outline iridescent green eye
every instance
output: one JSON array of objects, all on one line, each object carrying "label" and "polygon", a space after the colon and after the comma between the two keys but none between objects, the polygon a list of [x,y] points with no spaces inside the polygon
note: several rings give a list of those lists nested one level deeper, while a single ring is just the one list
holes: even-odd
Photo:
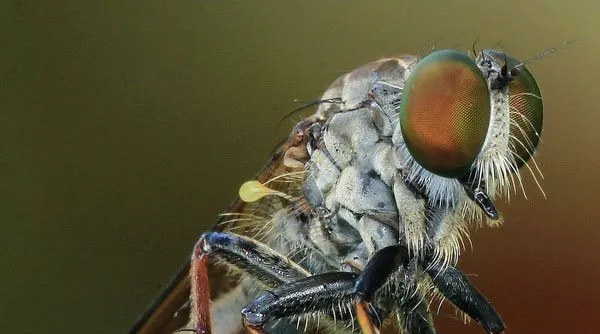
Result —
[{"label": "iridescent green eye", "polygon": [[453,50],[442,50],[430,54],[417,64],[406,82],[399,111],[402,134],[408,150],[412,157],[423,167],[433,173],[446,177],[453,178],[465,174],[471,167],[481,150],[487,134],[490,121],[490,96],[487,83],[476,63],[467,54]]},{"label": "iridescent green eye", "polygon": [[[517,166],[520,167],[525,164],[535,151],[542,131],[543,119],[543,104],[540,90],[533,76],[523,65],[517,68],[516,76],[508,83],[509,94],[510,116],[510,142],[511,148],[516,155]],[[500,64],[506,63],[509,70],[513,69],[522,62],[501,52],[492,50],[485,50],[484,53],[493,57]]]}]

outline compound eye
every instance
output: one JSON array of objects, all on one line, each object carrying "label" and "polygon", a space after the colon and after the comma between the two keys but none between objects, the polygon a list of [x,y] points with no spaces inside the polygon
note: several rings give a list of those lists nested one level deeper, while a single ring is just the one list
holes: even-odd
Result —
[{"label": "compound eye", "polygon": [[412,157],[423,167],[431,172],[444,177],[454,178],[465,174],[471,167],[481,150],[487,135],[490,121],[490,96],[487,82],[473,59],[463,52],[452,50],[442,50],[429,54],[417,64],[406,82],[399,110],[402,134],[408,150]]},{"label": "compound eye", "polygon": [[510,112],[510,145],[515,155],[517,166],[520,167],[528,161],[535,151],[542,131],[543,121],[543,104],[540,90],[532,74],[523,66],[515,67],[522,63],[516,59],[498,51],[483,51],[493,56],[500,63],[505,61],[509,69],[516,69],[512,75],[514,76],[508,85]]},{"label": "compound eye", "polygon": [[510,131],[513,151],[521,158],[517,160],[517,166],[520,167],[527,162],[536,150],[542,130],[543,122],[543,104],[540,90],[535,80],[531,74],[526,68],[522,68],[519,73],[518,77],[509,84],[509,94],[510,92],[509,104],[511,108],[510,119],[511,117]]}]

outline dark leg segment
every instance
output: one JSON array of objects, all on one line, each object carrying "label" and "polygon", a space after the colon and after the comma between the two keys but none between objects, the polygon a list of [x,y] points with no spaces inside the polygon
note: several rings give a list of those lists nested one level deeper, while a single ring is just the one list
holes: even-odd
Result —
[{"label": "dark leg segment", "polygon": [[367,302],[371,301],[375,292],[387,282],[392,273],[396,272],[400,266],[407,266],[409,258],[407,249],[405,247],[397,246],[390,246],[381,249],[375,253],[366,265],[363,271],[357,279],[355,288],[357,297],[358,297]]},{"label": "dark leg segment", "polygon": [[263,329],[266,323],[272,320],[294,315],[298,315],[309,312],[323,311],[325,312],[332,309],[334,305],[341,305],[348,304],[354,295],[354,287],[357,274],[345,272],[332,272],[309,277],[283,285],[271,291],[265,291],[245,307],[242,311],[242,315],[245,326],[253,333],[264,333]]},{"label": "dark leg segment", "polygon": [[[369,303],[373,301],[373,296],[385,283],[389,282],[389,277],[401,267],[408,267],[409,261],[409,255],[406,247],[397,245],[384,248],[378,251],[369,261],[358,279],[355,287],[356,291],[356,307],[357,319],[364,334],[377,333],[376,327],[374,323],[374,319],[363,315],[364,311]],[[391,289],[403,294],[392,296],[395,302],[401,326],[403,327],[403,332],[414,334],[435,334],[434,324],[426,301],[413,284],[409,282],[392,282],[392,284],[401,285]],[[377,327],[382,325],[378,323]]]},{"label": "dark leg segment", "polygon": [[203,247],[202,252],[221,259],[233,266],[238,267],[257,279],[267,286],[274,287],[301,279],[311,275],[310,273],[284,256],[276,252],[268,246],[250,238],[230,233],[216,232],[210,232],[202,235]]},{"label": "dark leg segment", "polygon": [[408,262],[408,254],[405,247],[397,246],[390,246],[380,250],[370,259],[362,273],[334,272],[311,276],[295,282],[284,284],[274,290],[264,292],[243,309],[242,314],[244,323],[251,333],[265,333],[263,328],[267,322],[288,316],[320,311],[327,313],[339,305],[354,303],[357,320],[361,329],[364,334],[378,333],[379,322],[374,321],[373,307],[370,303],[376,293],[389,279],[391,275]]},{"label": "dark leg segment", "polygon": [[[207,255],[215,256],[226,262],[243,270],[273,289],[262,293],[242,310],[243,323],[249,331],[256,334],[267,333],[265,327],[268,322],[285,317],[307,313],[322,312],[336,318],[348,319],[354,312],[363,334],[377,333],[383,319],[377,317],[375,307],[382,309],[386,316],[390,309],[395,306],[405,332],[413,334],[435,334],[433,323],[426,301],[411,282],[389,280],[402,267],[409,267],[410,258],[406,248],[398,245],[383,248],[376,252],[366,265],[362,273],[332,272],[313,276],[297,264],[263,244],[249,238],[228,233],[212,232],[203,235],[196,246],[192,260],[192,296],[196,333],[210,334],[210,304],[206,271]],[[452,303],[476,321],[489,333],[498,334],[504,330],[503,322],[488,301],[474,288],[461,271],[451,266],[442,267],[425,261],[419,264],[432,279],[436,288]],[[375,299],[376,292],[390,281],[392,291],[398,291],[397,295]],[[338,310],[340,305],[347,306],[354,303],[355,310]]]},{"label": "dark leg segment", "polygon": [[372,316],[369,316],[369,304],[373,299],[374,294],[389,280],[390,276],[402,266],[406,266],[409,259],[407,248],[396,245],[383,248],[376,252],[366,265],[363,271],[357,279],[355,287],[355,304],[357,320],[361,329],[364,334],[371,334],[379,332],[376,328],[382,324],[375,324]]},{"label": "dark leg segment", "polygon": [[503,332],[505,327],[501,318],[484,296],[473,286],[462,272],[456,268],[451,266],[444,267],[431,265],[426,269],[427,274],[431,277],[436,287],[442,294],[447,299],[471,318],[478,322],[479,324],[486,332],[495,334]]},{"label": "dark leg segment", "polygon": [[296,281],[311,274],[282,255],[277,253],[267,246],[249,238],[229,233],[211,232],[202,235],[195,247],[191,261],[191,279],[192,315],[195,332],[199,334],[211,334],[210,309],[210,292],[207,271],[207,265],[208,257],[216,256],[229,264],[244,270],[266,285],[274,287],[286,283]]}]

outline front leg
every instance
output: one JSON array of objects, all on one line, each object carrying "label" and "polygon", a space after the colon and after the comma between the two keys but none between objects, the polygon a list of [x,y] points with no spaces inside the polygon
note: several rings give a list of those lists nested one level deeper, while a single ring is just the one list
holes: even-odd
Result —
[{"label": "front leg", "polygon": [[[378,328],[381,324],[371,303],[375,294],[389,279],[391,275],[408,262],[408,253],[405,247],[398,246],[390,246],[380,250],[370,259],[362,273],[358,274],[347,272],[330,272],[304,278],[300,280],[282,285],[275,289],[264,292],[246,306],[242,311],[243,323],[252,334],[266,334],[265,326],[268,322],[285,317],[310,313],[331,314],[335,319],[336,315],[346,318],[355,314],[362,332],[366,334],[378,333]],[[354,303],[355,313],[350,307]],[[420,332],[415,334],[430,332]]]},{"label": "front leg", "polygon": [[372,302],[374,295],[385,283],[389,281],[390,276],[402,266],[407,266],[409,259],[407,248],[396,245],[383,248],[376,252],[373,256],[367,263],[363,271],[357,279],[355,286],[355,300],[354,300],[357,318],[360,328],[364,334],[370,334],[379,333],[375,325],[373,319],[368,312],[369,303]]},{"label": "front leg", "polygon": [[[333,311],[333,314],[341,314],[333,306],[340,306],[340,311],[349,306],[354,295],[354,287],[358,274],[346,272],[330,272],[309,277],[283,285],[270,291],[268,290],[262,293],[242,310],[242,321],[251,334],[266,334],[265,326],[268,322],[285,317],[308,313]],[[346,310],[351,313],[351,308]]]},{"label": "front leg", "polygon": [[494,309],[484,296],[470,283],[465,274],[456,268],[451,266],[442,266],[437,263],[431,263],[425,270],[432,280],[437,290],[446,298],[459,309],[464,312],[471,318],[479,323],[479,324],[487,333],[498,334],[504,332],[504,324],[498,313]]},{"label": "front leg", "polygon": [[195,332],[199,334],[211,334],[210,303],[210,293],[208,273],[208,257],[215,257],[249,274],[266,286],[273,287],[299,280],[310,275],[310,273],[284,256],[276,252],[268,246],[250,238],[230,233],[214,232],[209,232],[202,235],[194,248],[191,264],[190,276],[191,274],[192,325]]},{"label": "front leg", "polygon": [[[376,293],[389,281],[395,288],[390,295],[379,295],[377,302],[384,302],[384,311],[390,304],[395,305],[403,332],[414,334],[435,334],[434,324],[426,302],[413,282],[399,281],[400,277],[392,278],[401,267],[408,267],[410,259],[406,247],[396,245],[383,248],[376,252],[366,265],[362,273],[335,272],[320,274],[282,285],[270,291],[265,291],[245,307],[242,312],[243,323],[252,334],[266,334],[265,326],[268,322],[285,317],[310,313],[323,313],[332,315],[355,316],[363,334],[377,334],[383,320],[378,318],[373,306]],[[426,267],[425,271],[431,278],[436,288],[457,307],[477,321],[487,333],[501,333],[504,327],[501,319],[488,301],[470,283],[461,271],[452,266],[441,266],[427,262],[416,265]],[[342,310],[354,304],[354,313],[351,308],[347,314],[337,313],[336,308]]]}]

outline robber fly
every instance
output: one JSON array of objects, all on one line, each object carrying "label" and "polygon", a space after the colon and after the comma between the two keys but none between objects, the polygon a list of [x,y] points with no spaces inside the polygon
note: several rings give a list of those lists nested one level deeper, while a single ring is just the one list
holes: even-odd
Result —
[{"label": "robber fly", "polygon": [[136,325],[132,333],[167,333],[178,331],[225,334],[244,332],[256,333],[435,333],[430,303],[432,297],[445,299],[490,334],[504,331],[502,318],[456,266],[470,224],[497,225],[501,219],[493,200],[523,187],[518,169],[525,165],[535,177],[535,168],[526,164],[534,155],[542,129],[543,108],[540,90],[526,64],[500,51],[484,50],[473,55],[455,50],[439,50],[424,57],[404,56],[377,60],[340,77],[324,92],[315,113],[297,124],[256,179],[242,184],[236,201],[209,232],[202,234],[189,261],[165,292]]}]

